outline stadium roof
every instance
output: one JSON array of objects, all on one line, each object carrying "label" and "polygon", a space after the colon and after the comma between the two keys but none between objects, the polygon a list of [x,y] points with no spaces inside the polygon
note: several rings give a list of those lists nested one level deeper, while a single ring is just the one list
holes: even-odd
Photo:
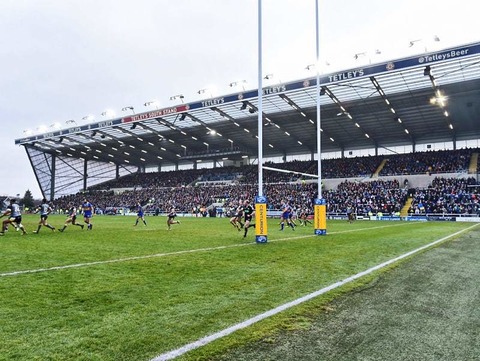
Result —
[{"label": "stadium roof", "polygon": [[[320,76],[321,134],[322,152],[342,151],[467,140],[480,138],[480,43],[475,43],[378,64],[374,64]],[[258,150],[258,90],[255,89],[155,110],[18,139],[14,142],[25,147],[41,189],[45,196],[79,190],[114,177],[150,167],[172,164],[190,163],[204,159],[220,161],[224,159],[237,160],[245,157],[256,158]],[[268,157],[317,153],[316,129],[317,97],[316,77],[263,87],[263,156]]]}]

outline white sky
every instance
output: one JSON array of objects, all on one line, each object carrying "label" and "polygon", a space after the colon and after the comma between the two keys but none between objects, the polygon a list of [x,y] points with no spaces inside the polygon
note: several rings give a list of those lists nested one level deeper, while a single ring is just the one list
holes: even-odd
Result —
[{"label": "white sky", "polygon": [[[0,0],[0,118],[1,122],[0,143],[2,158],[0,170],[0,195],[23,195],[28,188],[37,199],[41,194],[24,148],[14,144],[14,140],[23,137],[23,131],[73,119],[80,125],[84,116],[91,114],[99,121],[104,110],[113,109],[119,116],[124,106],[134,106],[137,113],[147,110],[142,104],[157,99],[162,107],[177,104],[169,100],[171,95],[184,94],[186,102],[200,100],[197,90],[215,86],[217,95],[235,92],[227,85],[233,81],[247,80],[246,89],[257,88],[257,68],[257,0]],[[322,64],[331,63],[321,71],[328,72],[345,69],[368,63],[394,59],[423,52],[479,41],[478,20],[480,2],[473,0],[444,1],[440,0],[320,0],[320,54]],[[263,0],[263,74],[274,74],[273,84],[311,76],[304,67],[315,62],[315,0]],[[353,54],[366,52],[366,56],[354,61]],[[409,41],[423,39],[410,48]],[[440,38],[440,42],[433,42],[434,34]],[[380,55],[375,54],[376,49],[382,50]]]}]

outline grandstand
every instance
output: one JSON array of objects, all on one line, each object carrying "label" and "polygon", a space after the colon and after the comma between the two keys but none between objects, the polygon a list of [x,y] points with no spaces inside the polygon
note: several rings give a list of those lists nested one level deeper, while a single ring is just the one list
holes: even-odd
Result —
[{"label": "grandstand", "polygon": [[[469,147],[477,147],[480,133],[476,117],[480,112],[480,42],[447,49],[320,76],[321,121],[322,133],[321,140],[322,158],[340,158],[333,168],[325,160],[325,179],[335,178],[335,169],[338,165],[346,171],[340,177],[392,176],[400,165],[395,164],[400,149],[415,153],[436,143],[442,143],[452,150]],[[258,174],[251,165],[257,163],[258,139],[258,90],[248,90],[205,100],[77,126],[15,140],[15,143],[24,147],[44,197],[51,200],[89,189],[111,187],[123,177],[138,177],[138,173],[160,172],[150,178],[153,183],[170,171],[187,171],[190,178],[180,184],[174,180],[169,186],[186,186],[209,174],[201,168],[213,168],[250,166],[252,171],[243,175],[244,179],[252,182]],[[263,88],[264,158],[287,160],[310,159],[311,163],[306,170],[311,173],[318,172],[314,161],[318,152],[316,141],[316,78],[309,78]],[[458,162],[478,158],[473,151],[455,161],[456,170],[479,169]],[[351,166],[340,163],[361,151],[366,151],[371,155]],[[443,172],[450,173],[449,164],[443,164]],[[279,181],[294,181],[291,175]],[[412,165],[404,164],[404,174]],[[425,163],[425,159],[418,159],[417,165]]]},{"label": "grandstand", "polygon": [[[462,355],[443,359],[463,359],[478,354],[474,291],[476,249],[473,244],[479,231],[458,222],[373,222],[342,222],[351,206],[359,218],[389,220],[456,220],[460,218],[480,222],[478,163],[480,130],[475,119],[479,112],[480,43],[322,76],[322,184],[332,231],[319,242],[308,227],[300,227],[294,232],[281,232],[276,219],[269,219],[270,227],[278,228],[268,246],[255,246],[222,218],[189,219],[172,232],[166,231],[164,220],[152,216],[147,227],[134,227],[127,217],[99,217],[94,232],[68,229],[68,234],[42,231],[19,242],[13,229],[4,239],[2,275],[4,294],[1,309],[5,318],[3,354],[13,359],[166,359],[161,357],[226,334],[237,328],[234,340],[225,340],[215,349],[202,349],[188,359],[213,359],[225,350],[233,351],[261,338],[268,344],[282,343],[281,357],[293,343],[281,342],[283,334],[290,339],[293,331],[308,331],[316,313],[336,313],[330,301],[343,294],[354,296],[374,292],[370,299],[385,300],[385,308],[361,300],[361,308],[325,331],[340,330],[337,355],[372,357],[373,347],[382,352],[378,359],[387,359],[396,350],[407,350],[395,359],[409,359],[425,355]],[[257,194],[258,176],[256,93],[254,90],[76,127],[16,140],[26,151],[44,197],[52,200],[57,211],[82,202],[86,193],[96,209],[108,213],[117,208],[133,208],[140,201],[148,214],[175,206],[178,212],[187,214],[220,203],[226,206]],[[265,165],[283,172],[263,171],[269,213],[273,216],[286,199],[298,209],[311,208],[318,189],[315,175],[319,173],[315,132],[315,78],[264,88]],[[432,255],[429,262],[421,262],[406,276],[398,277],[396,292],[385,286],[383,272],[419,253]],[[353,320],[358,314],[369,326],[354,340]],[[399,318],[398,304],[410,309],[411,318]],[[25,221],[33,229],[39,217],[25,213]],[[452,239],[457,240],[433,252],[423,252]],[[52,214],[53,221],[64,223],[64,216]],[[320,345],[319,340],[303,337],[311,345]],[[308,348],[302,355],[320,356]],[[445,149],[435,148],[434,143],[443,143]],[[290,358],[302,359],[301,353]]]}]

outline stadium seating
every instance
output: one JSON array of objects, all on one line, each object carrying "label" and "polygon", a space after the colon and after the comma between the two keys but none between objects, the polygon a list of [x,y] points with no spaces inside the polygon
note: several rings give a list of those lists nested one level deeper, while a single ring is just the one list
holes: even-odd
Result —
[{"label": "stadium seating", "polygon": [[[348,205],[353,206],[360,216],[380,213],[390,215],[398,214],[409,198],[411,203],[409,214],[441,213],[478,214],[479,210],[475,178],[458,178],[459,174],[467,174],[473,154],[478,154],[478,148],[446,151],[433,151],[410,154],[399,154],[322,160],[322,179],[345,179],[332,189],[325,189],[322,195],[327,201],[327,211],[331,214],[344,214]],[[251,199],[257,194],[258,165],[148,173],[136,173],[90,188],[87,192],[60,197],[54,201],[57,210],[65,210],[70,203],[78,205],[86,197],[102,211],[125,208],[133,210],[138,201],[145,206],[147,213],[159,209],[162,213],[174,205],[179,212],[192,212],[198,208],[221,204],[226,208],[240,199]],[[284,171],[264,170],[264,192],[267,197],[270,209],[279,209],[286,200],[296,208],[308,209],[312,213],[312,199],[317,197],[318,186],[315,178],[305,174],[317,174],[317,161],[291,161],[282,163],[264,163],[269,168],[276,168]],[[400,182],[393,175],[444,174],[432,180],[427,188],[409,188],[408,181]],[[448,178],[448,174],[456,174],[456,178]]]}]

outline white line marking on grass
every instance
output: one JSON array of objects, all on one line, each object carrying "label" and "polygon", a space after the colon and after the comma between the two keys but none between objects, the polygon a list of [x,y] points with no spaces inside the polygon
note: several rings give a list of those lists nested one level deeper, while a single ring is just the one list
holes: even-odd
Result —
[{"label": "white line marking on grass", "polygon": [[[257,243],[241,243],[243,244],[238,244],[205,248],[172,252],[149,255],[127,257],[123,258],[108,260],[88,262],[68,265],[36,269],[16,271],[0,273],[0,277],[4,277],[45,272],[59,270],[77,268],[123,262],[130,261],[179,255],[193,253],[219,250],[231,248],[255,245]],[[316,237],[319,236],[313,235],[308,235],[296,237],[288,237],[269,241],[274,242]],[[356,229],[352,230],[335,232],[329,234],[336,234],[350,232],[361,231],[366,229]],[[368,228],[370,229],[374,229],[398,226],[396,223],[395,225],[383,226]]]},{"label": "white line marking on grass", "polygon": [[179,251],[174,252],[140,256],[135,256],[123,258],[109,260],[81,263],[61,266],[57,266],[45,268],[8,272],[9,273],[1,273],[0,277],[12,276],[24,274],[45,272],[50,271],[58,270],[91,266],[96,265],[100,265],[114,263],[118,263],[128,261],[162,257],[192,253],[209,251],[251,245],[250,243],[246,244],[238,244],[226,246],[211,247],[198,249]]},{"label": "white line marking on grass", "polygon": [[236,331],[247,327],[262,320],[305,302],[362,277],[421,251],[433,246],[446,240],[469,230],[480,224],[476,224],[456,232],[392,259],[342,280],[319,290],[287,303],[261,314],[213,334],[202,338],[194,342],[185,345],[179,348],[160,355],[150,361],[165,361],[173,359],[186,353],[230,334]]}]

